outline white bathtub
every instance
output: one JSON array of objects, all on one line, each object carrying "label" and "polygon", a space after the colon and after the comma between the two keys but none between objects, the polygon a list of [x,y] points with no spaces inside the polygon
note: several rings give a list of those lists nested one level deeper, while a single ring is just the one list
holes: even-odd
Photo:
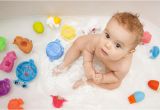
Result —
[{"label": "white bathtub", "polygon": [[[6,50],[0,53],[0,60],[1,62],[8,51],[13,50],[17,52],[18,59],[15,63],[13,70],[9,75],[0,70],[0,80],[7,77],[12,80],[16,79],[15,70],[16,72],[16,66],[21,62],[28,59],[33,58],[36,62],[39,72],[37,77],[34,81],[29,84],[29,88],[25,89],[12,84],[12,88],[9,94],[0,98],[0,110],[6,110],[7,108],[8,101],[13,98],[23,98],[24,102],[24,110],[54,110],[52,103],[51,95],[59,94],[64,96],[68,101],[64,105],[64,107],[60,110],[100,110],[113,109],[111,110],[120,109],[127,109],[129,110],[134,109],[138,110],[147,109],[155,109],[160,110],[160,94],[148,88],[147,81],[151,79],[155,79],[160,81],[160,57],[154,60],[149,58],[149,49],[154,45],[160,46],[160,16],[159,12],[160,8],[160,2],[148,0],[148,1],[131,1],[126,0],[100,1],[75,1],[77,0],[70,1],[66,0],[54,1],[37,0],[27,1],[23,0],[13,2],[9,1],[5,2],[0,1],[0,36],[5,36],[7,40],[7,46]],[[61,16],[65,23],[75,24],[71,21],[74,20],[80,23],[77,26],[85,27],[85,23],[90,23],[91,20],[95,21],[99,21],[98,23],[102,24],[101,26],[106,25],[102,23],[107,21],[109,17],[118,11],[129,11],[138,13],[144,25],[144,29],[148,31],[152,34],[153,38],[152,42],[144,46],[138,47],[135,57],[132,65],[131,70],[124,80],[122,86],[116,90],[109,91],[88,86],[85,86],[77,90],[71,90],[71,86],[70,81],[72,82],[74,79],[74,73],[83,72],[81,64],[82,63],[82,59],[76,62],[74,66],[65,74],[57,78],[56,77],[52,78],[51,69],[56,65],[62,61],[62,58],[58,61],[50,63],[45,53],[45,48],[48,42],[54,40],[57,35],[53,32],[45,25],[45,32],[41,35],[37,35],[32,29],[32,25],[34,21],[39,20],[45,24],[45,21],[48,15],[56,15]],[[12,43],[16,35],[21,35],[32,39],[34,46],[32,53],[28,55],[24,54],[14,45]],[[127,98],[131,94],[138,90],[145,92],[145,98],[142,102],[132,105],[129,104]],[[66,46],[65,49],[67,49],[72,43],[63,41],[61,42]]]}]

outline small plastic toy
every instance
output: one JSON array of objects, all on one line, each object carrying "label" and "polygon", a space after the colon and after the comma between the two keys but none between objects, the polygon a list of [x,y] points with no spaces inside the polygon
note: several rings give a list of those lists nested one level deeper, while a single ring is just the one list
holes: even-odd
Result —
[{"label": "small plastic toy", "polygon": [[52,103],[55,108],[61,108],[62,107],[64,102],[65,102],[67,101],[63,98],[59,96],[51,96],[53,100],[53,102]]},{"label": "small plastic toy", "polygon": [[160,52],[160,50],[158,46],[153,46],[151,50],[150,51],[150,58],[154,59],[157,58]]},{"label": "small plastic toy", "polygon": [[8,94],[11,88],[10,80],[7,78],[3,79],[5,80],[0,80],[0,96],[4,96],[4,95]]},{"label": "small plastic toy", "polygon": [[40,34],[44,32],[44,27],[42,23],[43,22],[38,21],[33,24],[33,29],[36,33]]},{"label": "small plastic toy", "polygon": [[13,43],[17,45],[20,49],[21,50],[25,53],[27,54],[30,53],[33,47],[32,41],[26,38],[24,38],[20,36],[16,36],[16,38],[15,38]]},{"label": "small plastic toy", "polygon": [[3,51],[5,49],[6,45],[6,39],[5,38],[0,36],[0,51]]},{"label": "small plastic toy", "polygon": [[24,110],[22,106],[24,103],[24,101],[20,98],[18,99],[14,98],[16,99],[11,99],[8,104],[8,110]]},{"label": "small plastic toy", "polygon": [[16,53],[13,51],[9,52],[8,52],[6,56],[4,58],[1,64],[0,65],[0,70],[2,70],[8,73],[11,72],[12,69],[14,65],[14,62],[17,58]]},{"label": "small plastic toy", "polygon": [[71,40],[76,36],[76,32],[75,28],[69,25],[64,25],[61,30],[61,36],[66,40]]},{"label": "small plastic toy", "polygon": [[153,90],[160,92],[160,90],[159,81],[155,80],[151,80],[148,82],[148,86]]},{"label": "small plastic toy", "polygon": [[47,20],[47,24],[52,30],[54,27],[58,28],[59,27],[61,22],[61,18],[57,16],[54,17],[50,16],[49,16]]},{"label": "small plastic toy", "polygon": [[152,37],[152,36],[149,32],[145,31],[143,34],[143,36],[141,40],[142,45],[143,44],[146,44],[150,42]]},{"label": "small plastic toy", "polygon": [[128,97],[128,102],[129,100],[130,104],[141,102],[145,97],[145,94],[143,92],[139,91],[138,91],[134,93]]},{"label": "small plastic toy", "polygon": [[16,75],[18,79],[19,80],[15,80],[14,83],[17,85],[22,84],[22,87],[25,88],[27,87],[27,83],[32,81],[37,75],[37,67],[35,65],[33,60],[31,58],[29,61],[25,61],[19,64],[16,69]]},{"label": "small plastic toy", "polygon": [[61,41],[57,39],[54,41],[49,43],[46,48],[46,53],[50,60],[51,61],[59,59],[64,53],[64,49],[60,42]]}]

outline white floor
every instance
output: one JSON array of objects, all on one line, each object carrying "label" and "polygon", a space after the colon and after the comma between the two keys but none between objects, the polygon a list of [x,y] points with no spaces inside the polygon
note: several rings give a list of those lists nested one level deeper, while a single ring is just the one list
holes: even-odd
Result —
[{"label": "white floor", "polygon": [[[18,58],[15,63],[14,67],[11,73],[6,73],[0,70],[0,80],[5,78],[9,78],[12,80],[16,79],[15,71],[18,64],[23,61],[29,60],[30,58],[34,59],[36,65],[38,69],[38,75],[35,80],[29,83],[29,87],[25,89],[12,83],[12,87],[10,92],[6,96],[0,97],[0,110],[7,110],[7,104],[10,99],[15,98],[23,98],[24,102],[23,106],[25,110],[54,110],[52,104],[52,100],[50,95],[59,95],[63,96],[68,100],[60,110],[90,110],[123,109],[141,109],[139,110],[146,109],[160,109],[160,93],[155,92],[148,88],[147,84],[148,80],[155,79],[160,81],[160,69],[159,71],[160,63],[160,55],[157,59],[153,60],[149,58],[149,51],[152,46],[156,45],[160,46],[160,28],[153,24],[149,21],[142,19],[144,25],[144,29],[150,32],[153,36],[151,43],[146,45],[142,45],[138,47],[134,57],[130,72],[128,74],[125,78],[122,84],[118,89],[111,91],[101,89],[89,86],[84,86],[76,90],[72,90],[71,87],[74,81],[79,78],[83,75],[82,58],[79,59],[70,69],[70,70],[63,74],[58,77],[53,77],[51,73],[53,67],[61,62],[63,58],[53,62],[50,62],[45,52],[46,45],[57,38],[60,39],[62,44],[65,48],[65,52],[72,43],[73,41],[68,42],[63,40],[60,36],[59,31],[55,29],[51,30],[46,24],[46,16],[28,16],[26,17],[18,17],[14,19],[6,19],[0,20],[0,36],[5,36],[7,40],[7,47],[5,51],[0,53],[0,61],[2,61],[7,52],[13,50],[17,53]],[[68,17],[64,16],[62,19],[62,24],[69,24],[74,26],[77,31],[77,35],[81,35],[83,31],[87,32],[89,27],[96,26],[101,27],[102,30],[110,17]],[[33,51],[29,54],[25,54],[19,50],[17,46],[12,44],[14,37],[18,35],[31,39],[33,42]],[[129,95],[139,90],[145,92],[145,98],[142,102],[132,105],[130,105],[127,99]],[[32,29],[32,25],[34,21],[42,21],[45,27],[45,32],[42,34],[36,34]]]}]

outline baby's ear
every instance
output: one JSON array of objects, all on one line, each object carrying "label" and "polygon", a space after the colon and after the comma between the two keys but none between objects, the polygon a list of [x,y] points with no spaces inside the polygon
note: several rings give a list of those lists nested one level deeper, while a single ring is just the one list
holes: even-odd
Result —
[{"label": "baby's ear", "polygon": [[135,49],[133,49],[128,52],[130,53],[134,53],[135,51]]}]

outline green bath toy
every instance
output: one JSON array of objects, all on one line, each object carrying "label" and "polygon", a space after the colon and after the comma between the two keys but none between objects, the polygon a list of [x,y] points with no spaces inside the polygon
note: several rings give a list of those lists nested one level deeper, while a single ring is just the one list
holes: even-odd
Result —
[{"label": "green bath toy", "polygon": [[33,26],[33,30],[37,33],[43,33],[44,32],[44,28],[43,24],[39,21],[38,21],[34,23]]},{"label": "green bath toy", "polygon": [[0,51],[3,51],[5,49],[6,45],[6,39],[5,38],[0,36]]}]

